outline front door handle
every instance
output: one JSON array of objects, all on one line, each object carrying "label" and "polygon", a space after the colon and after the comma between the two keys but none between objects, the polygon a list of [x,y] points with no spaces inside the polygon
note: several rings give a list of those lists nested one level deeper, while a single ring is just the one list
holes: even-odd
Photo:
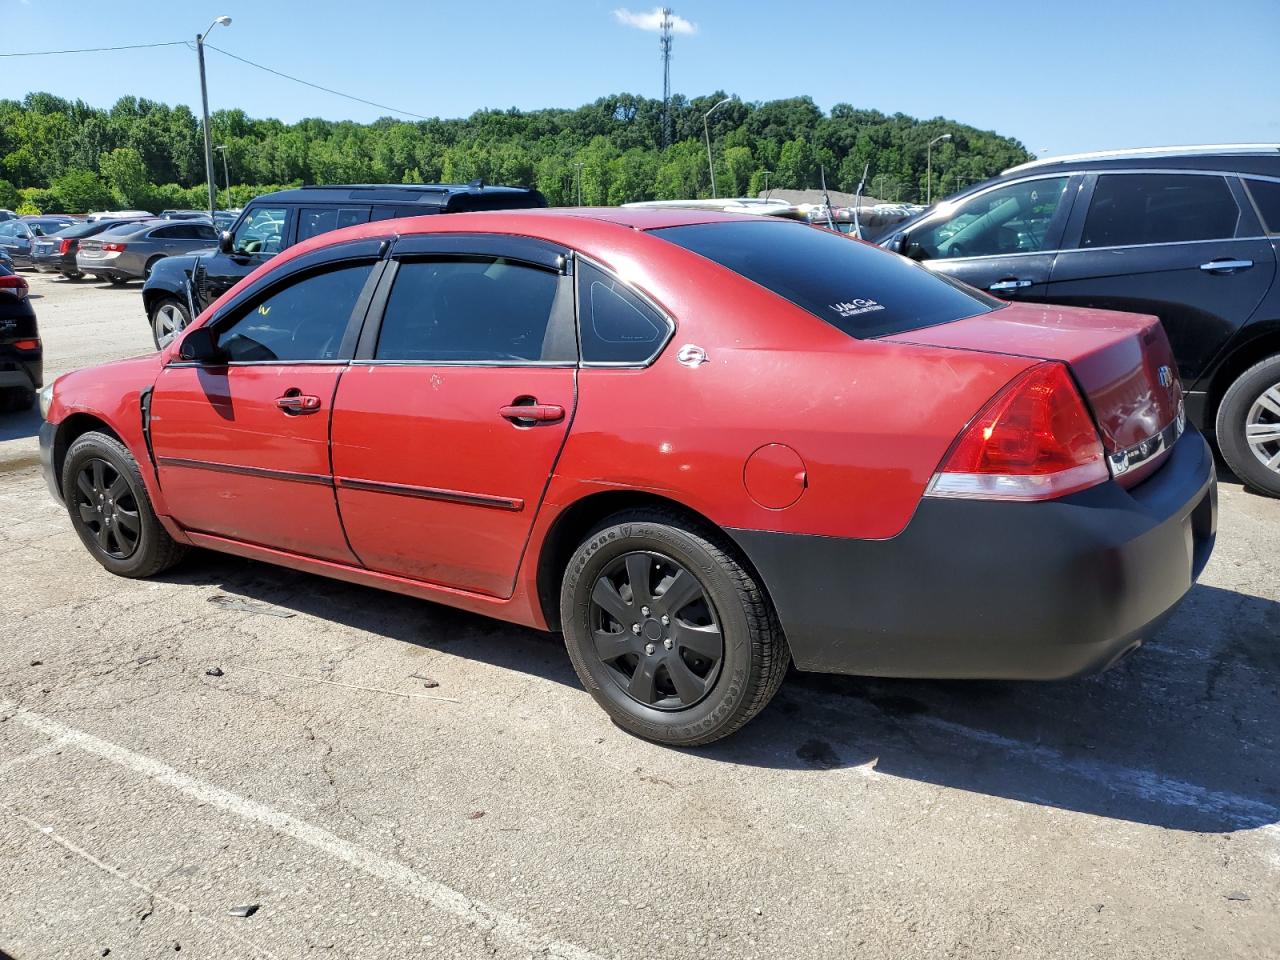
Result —
[{"label": "front door handle", "polygon": [[1013,278],[1006,278],[991,284],[987,289],[992,292],[1004,292],[1026,288],[1032,285],[1032,280]]},{"label": "front door handle", "polygon": [[556,422],[564,418],[565,412],[562,406],[554,404],[544,404],[533,402],[507,404],[499,409],[500,416],[518,425],[539,422]]},{"label": "front door handle", "polygon": [[1214,260],[1200,265],[1199,269],[1206,272],[1217,273],[1233,272],[1250,268],[1254,265],[1252,260],[1229,259],[1223,258]]},{"label": "front door handle", "polygon": [[301,394],[300,391],[292,390],[277,398],[275,402],[278,408],[288,413],[314,412],[320,409],[321,402],[318,396]]}]

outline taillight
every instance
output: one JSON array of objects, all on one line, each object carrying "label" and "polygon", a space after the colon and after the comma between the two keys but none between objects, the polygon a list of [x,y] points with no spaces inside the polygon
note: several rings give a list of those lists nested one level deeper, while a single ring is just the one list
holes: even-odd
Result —
[{"label": "taillight", "polygon": [[106,242],[101,245],[101,250],[109,252],[122,252],[126,250],[127,245],[123,243],[111,242]]},{"label": "taillight", "polygon": [[19,299],[25,299],[28,294],[28,285],[25,279],[16,275],[0,276],[0,294],[4,294],[15,296]]},{"label": "taillight", "polygon": [[60,255],[66,255],[70,252],[73,241],[73,238],[63,238],[60,242],[58,251]]},{"label": "taillight", "polygon": [[20,339],[12,342],[11,346],[19,350],[26,351],[34,351],[40,349],[41,345],[41,341],[37,338],[28,338],[26,339]]},{"label": "taillight", "polygon": [[926,490],[926,496],[1010,500],[1044,500],[1062,496],[1097,484],[1109,478],[1099,434],[1074,382],[1062,362],[1044,362],[1026,371],[985,407],[956,442]]}]

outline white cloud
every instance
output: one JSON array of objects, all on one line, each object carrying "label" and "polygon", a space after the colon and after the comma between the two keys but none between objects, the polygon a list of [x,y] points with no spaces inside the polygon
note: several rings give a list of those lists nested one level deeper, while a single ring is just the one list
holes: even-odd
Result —
[{"label": "white cloud", "polygon": [[[661,8],[656,8],[648,12],[634,12],[625,8],[614,9],[614,15],[618,22],[624,25],[638,29],[655,32],[660,31],[663,17]],[[678,34],[694,34],[697,30],[697,25],[676,14],[672,13],[670,18],[672,32]]]}]

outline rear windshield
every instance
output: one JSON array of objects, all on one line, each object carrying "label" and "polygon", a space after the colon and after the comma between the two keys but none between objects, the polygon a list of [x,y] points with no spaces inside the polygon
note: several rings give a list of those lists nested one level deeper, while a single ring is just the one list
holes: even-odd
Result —
[{"label": "rear windshield", "polygon": [[853,337],[863,339],[899,333],[986,313],[1002,305],[1000,301],[945,279],[904,258],[827,230],[795,223],[762,219],[689,225],[653,230],[653,234],[709,259],[770,290]]}]

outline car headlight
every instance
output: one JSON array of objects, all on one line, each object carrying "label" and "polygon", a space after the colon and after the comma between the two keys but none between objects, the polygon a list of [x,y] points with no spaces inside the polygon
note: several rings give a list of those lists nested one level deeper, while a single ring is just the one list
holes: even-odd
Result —
[{"label": "car headlight", "polygon": [[38,395],[38,399],[40,412],[43,419],[47,419],[48,412],[52,402],[54,390],[54,385],[51,383],[43,388]]}]

